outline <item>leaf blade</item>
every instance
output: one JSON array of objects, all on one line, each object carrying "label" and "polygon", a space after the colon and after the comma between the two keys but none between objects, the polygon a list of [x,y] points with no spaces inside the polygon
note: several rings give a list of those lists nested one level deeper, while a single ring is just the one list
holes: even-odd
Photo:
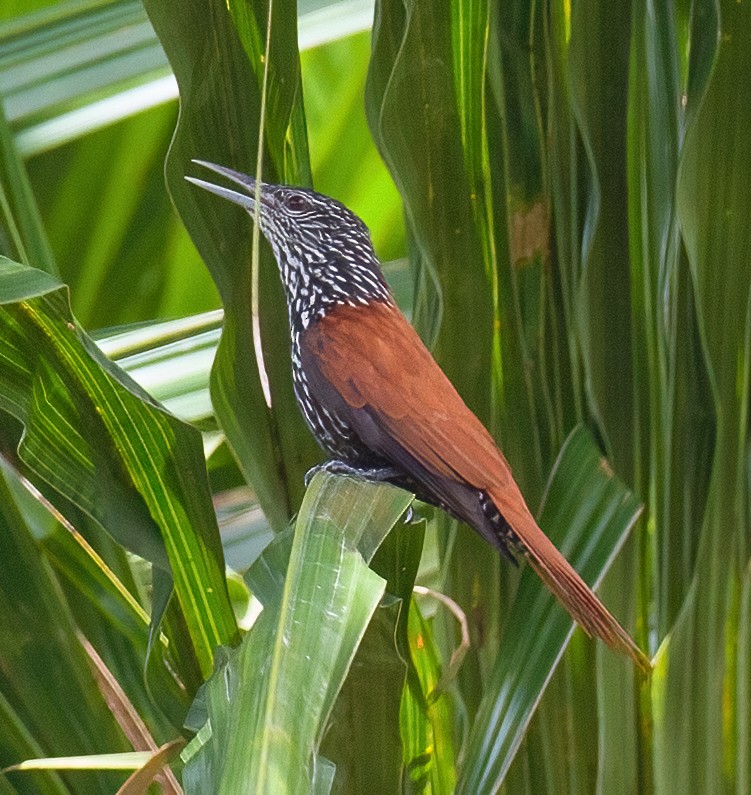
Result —
[{"label": "leaf blade", "polygon": [[[500,785],[522,740],[530,718],[573,632],[571,620],[529,568],[522,573],[520,586],[505,629],[492,680],[488,686],[468,743],[468,754],[456,792],[490,792]],[[639,514],[639,504],[607,466],[589,432],[581,426],[573,431],[562,449],[550,481],[539,522],[588,583],[599,582]]]}]

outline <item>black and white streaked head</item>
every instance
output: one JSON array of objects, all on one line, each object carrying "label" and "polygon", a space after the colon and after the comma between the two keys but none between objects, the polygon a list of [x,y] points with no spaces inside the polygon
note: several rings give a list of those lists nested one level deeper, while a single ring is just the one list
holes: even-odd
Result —
[{"label": "black and white streaked head", "polygon": [[[373,301],[390,301],[390,292],[373,249],[369,232],[363,221],[338,201],[311,190],[281,185],[260,183],[260,229],[272,248],[278,263],[287,298],[293,334],[305,331],[310,324],[338,305],[365,305]],[[256,179],[231,169],[195,159],[193,162],[227,178],[234,186],[229,188],[192,177],[185,177],[188,181],[243,207],[253,218],[255,213]]]}]

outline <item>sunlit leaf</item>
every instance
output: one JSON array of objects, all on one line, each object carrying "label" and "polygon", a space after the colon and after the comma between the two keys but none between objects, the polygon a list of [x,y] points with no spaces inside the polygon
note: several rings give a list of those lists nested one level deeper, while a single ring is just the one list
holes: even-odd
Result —
[{"label": "sunlit leaf", "polygon": [[[31,757],[129,750],[128,746],[96,685],[85,653],[76,637],[73,616],[61,600],[56,581],[37,547],[2,475],[0,476],[0,620],[0,712],[4,729],[0,737],[0,767],[12,765]],[[42,792],[65,792],[57,775],[38,775],[27,780]],[[117,780],[102,775],[79,779],[80,786],[112,788]]]},{"label": "sunlit leaf", "polygon": [[[468,752],[456,792],[470,793],[494,791],[502,781],[522,740],[531,715],[574,629],[571,619],[531,569],[526,568],[501,641],[501,649],[468,742]],[[539,523],[589,584],[599,583],[639,514],[639,503],[609,468],[588,432],[580,427],[572,433],[561,452],[549,484]]]},{"label": "sunlit leaf", "polygon": [[447,692],[441,692],[436,689],[441,685],[450,686],[451,681],[442,681],[441,664],[431,622],[425,619],[417,606],[413,603],[410,608],[409,619],[409,637],[411,658],[414,664],[417,679],[408,683],[403,695],[401,712],[406,787],[405,792],[431,792],[437,795],[453,793],[456,785],[456,750],[453,734],[453,713],[451,695]]},{"label": "sunlit leaf", "polygon": [[374,615],[364,635],[330,717],[322,748],[322,754],[336,765],[335,792],[365,792],[369,787],[377,791],[398,793],[401,788],[403,776],[403,736],[400,730],[400,708],[406,684],[411,673],[407,634],[407,616],[423,544],[423,528],[418,524],[398,524],[378,548],[371,565],[374,571],[386,579],[386,594]]},{"label": "sunlit leaf", "polygon": [[[176,17],[166,5],[149,0],[144,4],[174,69],[181,93],[181,117],[167,163],[167,178],[171,195],[218,288],[225,311],[224,329],[212,377],[213,406],[246,478],[252,483],[268,519],[277,530],[283,527],[302,498],[303,475],[320,455],[297,409],[291,386],[287,311],[273,256],[265,244],[262,248],[259,282],[263,355],[274,410],[266,406],[256,352],[251,316],[251,221],[242,210],[185,182],[184,175],[197,173],[191,160],[198,157],[254,175],[258,147],[266,15],[262,7],[195,0]],[[266,181],[308,184],[310,177],[299,87],[299,64],[295,26],[273,25],[269,71],[269,99],[266,109],[267,148],[263,177]],[[294,6],[286,1],[273,4],[276,19],[295,19]]]},{"label": "sunlit leaf", "polygon": [[656,691],[657,780],[664,792],[678,792],[685,787],[713,791],[733,786],[736,760],[748,760],[748,748],[742,721],[735,728],[732,712],[742,715],[746,705],[732,706],[737,689],[737,666],[738,619],[745,570],[748,562],[749,502],[748,455],[748,408],[751,403],[751,274],[748,257],[751,235],[747,221],[751,208],[751,170],[745,153],[751,145],[751,89],[738,77],[751,67],[751,10],[746,4],[720,3],[721,30],[712,64],[692,65],[699,71],[710,74],[700,105],[695,109],[684,142],[677,182],[678,213],[693,281],[697,320],[707,367],[717,425],[706,506],[693,579],[680,614],[661,651],[659,668],[660,686]]},{"label": "sunlit leaf", "polygon": [[55,506],[75,524],[78,510],[93,518],[123,544],[173,575],[177,598],[187,623],[198,661],[206,674],[210,669],[214,646],[232,641],[236,630],[226,591],[222,554],[210,501],[199,434],[161,409],[100,353],[71,317],[65,287],[45,273],[4,260],[0,261],[0,321],[3,325],[0,407],[25,427],[17,452],[30,478]]},{"label": "sunlit leaf", "polygon": [[57,267],[41,222],[39,211],[30,186],[27,174],[18,154],[0,101],[0,252],[47,271],[53,274],[57,272]]},{"label": "sunlit leaf", "polygon": [[352,663],[353,657],[387,584],[368,567],[358,548],[373,551],[410,502],[412,496],[394,487],[359,483],[350,479],[319,474],[314,477],[298,517],[285,574],[283,566],[287,555],[262,556],[248,575],[252,587],[256,571],[277,570],[273,579],[263,574],[264,583],[275,583],[263,591],[264,610],[240,648],[227,653],[225,660],[208,683],[202,696],[210,720],[184,755],[187,761],[184,779],[187,792],[292,792],[310,790],[325,722]]}]

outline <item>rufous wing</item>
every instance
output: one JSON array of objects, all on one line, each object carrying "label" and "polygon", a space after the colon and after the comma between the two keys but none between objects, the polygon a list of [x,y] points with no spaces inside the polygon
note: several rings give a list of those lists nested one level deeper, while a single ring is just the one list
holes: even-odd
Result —
[{"label": "rufous wing", "polygon": [[650,669],[649,660],[542,531],[533,518],[511,474],[509,466],[487,430],[470,411],[404,316],[391,304],[377,302],[364,307],[338,307],[306,331],[301,344],[303,363],[311,386],[320,402],[342,415],[368,447],[434,491],[448,480],[456,480],[478,491],[485,491],[513,530],[535,571],[582,627],[612,647],[631,656],[643,669]]}]

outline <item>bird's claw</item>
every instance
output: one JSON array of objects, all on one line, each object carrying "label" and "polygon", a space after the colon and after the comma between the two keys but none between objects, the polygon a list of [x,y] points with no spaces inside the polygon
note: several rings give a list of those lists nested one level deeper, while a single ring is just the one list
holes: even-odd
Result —
[{"label": "bird's claw", "polygon": [[398,474],[397,470],[393,467],[359,468],[348,464],[339,460],[330,460],[322,464],[312,467],[306,474],[304,480],[306,487],[307,487],[315,474],[320,471],[335,474],[345,475],[361,479],[382,482],[394,477]]},{"label": "bird's claw", "polygon": [[304,477],[304,483],[307,489],[314,476],[318,471],[322,471],[324,469],[324,465],[315,465],[309,469],[306,473]]}]

